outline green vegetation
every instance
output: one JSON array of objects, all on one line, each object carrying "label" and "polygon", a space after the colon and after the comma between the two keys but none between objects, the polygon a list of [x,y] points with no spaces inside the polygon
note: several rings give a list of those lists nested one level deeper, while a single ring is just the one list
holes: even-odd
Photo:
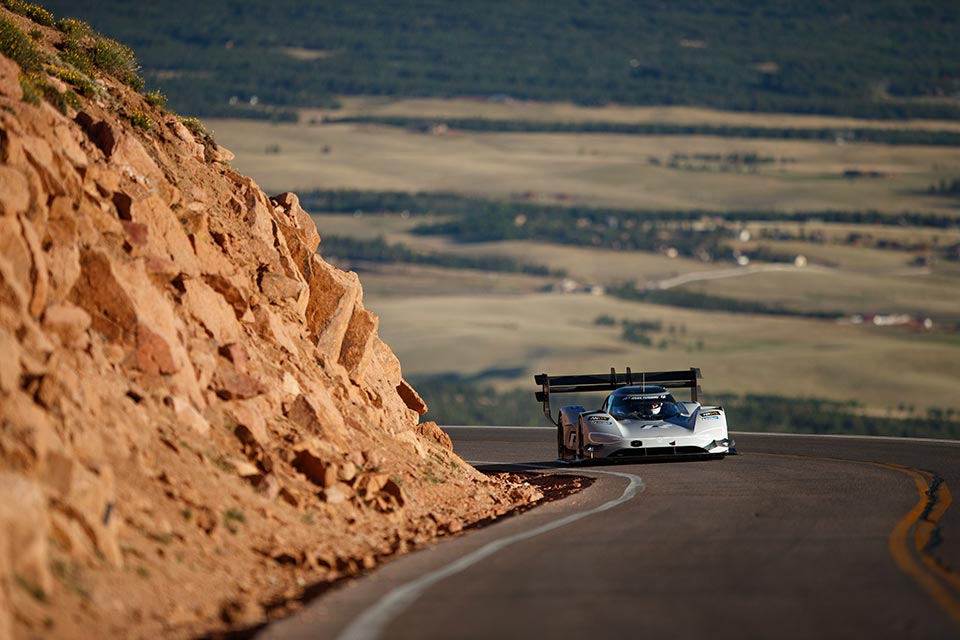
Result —
[{"label": "green vegetation", "polygon": [[24,15],[37,23],[46,26],[54,26],[54,15],[42,7],[35,4],[25,4],[23,14]]},{"label": "green vegetation", "polygon": [[[64,113],[70,108],[78,108],[80,99],[72,91],[60,92],[47,81],[44,71],[45,57],[32,38],[28,36],[12,21],[0,15],[0,51],[21,67],[20,83],[23,91],[23,100],[37,106],[44,97],[54,106]],[[69,81],[74,79],[69,70],[52,67],[51,72]]]},{"label": "green vegetation", "polygon": [[87,97],[92,97],[98,94],[98,87],[94,81],[88,76],[78,71],[74,67],[50,65],[48,71],[79,90],[81,94]]},{"label": "green vegetation", "polygon": [[722,0],[706,4],[689,0],[655,4],[607,0],[557,0],[547,5],[529,0],[490,3],[408,2],[364,0],[348,3],[310,3],[299,0],[253,0],[242,3],[214,0],[170,10],[165,5],[124,0],[94,0],[80,5],[70,0],[49,0],[47,4],[54,12],[75,14],[138,49],[152,83],[161,85],[179,111],[205,115],[250,115],[265,103],[279,108],[332,104],[336,95],[480,96],[486,99],[518,99],[599,103],[700,105],[732,110],[838,114],[886,118],[954,118],[960,109],[940,96],[953,96],[960,88],[960,4],[933,0],[890,0],[760,4],[746,0]]},{"label": "green vegetation", "polygon": [[80,596],[85,600],[89,600],[91,596],[90,590],[85,584],[82,567],[77,563],[72,561],[68,562],[60,559],[54,559],[51,563],[51,567],[54,574],[68,590]]},{"label": "green vegetation", "polygon": [[[893,129],[862,127],[837,128],[831,127],[810,128],[697,124],[541,121],[474,118],[461,118],[437,119],[409,117],[355,116],[329,120],[333,122],[395,126],[423,132],[441,123],[452,129],[479,132],[544,133],[595,133],[658,136],[704,136],[753,139],[836,141],[886,144],[894,145],[960,146],[960,132],[945,130],[913,129]],[[762,159],[755,157],[739,159],[743,163],[755,164],[774,161],[770,158]]]},{"label": "green vegetation", "polygon": [[163,109],[167,101],[167,97],[158,90],[155,90],[144,94],[144,98],[146,99],[147,103],[156,108]]},{"label": "green vegetation", "polygon": [[[100,89],[92,76],[97,72],[111,75],[138,91],[143,90],[144,82],[138,74],[139,66],[133,53],[129,48],[113,40],[100,35],[84,22],[74,19],[64,19],[57,22],[52,13],[37,5],[24,3],[18,0],[4,0],[3,5],[12,11],[28,18],[38,24],[50,27],[55,26],[64,34],[59,53],[47,54],[36,45],[44,38],[42,31],[34,27],[27,36],[12,20],[0,15],[0,51],[21,66],[21,82],[25,101],[37,105],[42,97],[65,114],[68,109],[79,109],[81,105],[78,95],[70,90],[62,92],[48,82],[45,73],[56,77],[73,86],[84,96],[91,97],[98,95]],[[156,92],[147,98],[150,103],[162,94]],[[136,126],[144,126],[143,118],[135,118]]]},{"label": "green vegetation", "polygon": [[88,52],[92,63],[97,69],[116,77],[125,84],[138,91],[142,91],[144,87],[144,80],[137,74],[140,68],[131,49],[113,40],[105,38],[96,38],[94,45]]},{"label": "green vegetation", "polygon": [[835,319],[845,316],[842,311],[816,311],[792,309],[775,304],[767,304],[762,302],[741,300],[685,291],[679,288],[663,290],[659,289],[640,290],[631,281],[620,285],[608,288],[607,293],[618,298],[664,305],[708,311],[721,311],[732,313],[801,317],[819,319]]},{"label": "green vegetation", "polygon": [[[704,403],[724,405],[731,430],[742,431],[901,436],[936,438],[960,438],[960,414],[950,409],[945,410],[932,408],[923,413],[907,408],[899,415],[876,416],[867,414],[863,405],[855,401],[845,402],[812,398],[790,398],[768,395],[742,395],[721,394],[707,396]],[[416,380],[414,384],[431,408],[425,417],[442,425],[487,425],[548,426],[540,405],[534,398],[534,384],[528,389],[499,392],[489,385],[478,384],[477,380],[445,375]],[[554,409],[558,410],[561,405],[582,405],[589,408],[599,405],[603,396],[596,394],[590,396],[565,396],[556,398]]]},{"label": "green vegetation", "polygon": [[[449,225],[450,231],[459,241],[480,241],[534,237],[529,230],[532,219],[550,218],[566,223],[586,218],[589,227],[596,225],[605,226],[611,217],[619,219],[621,227],[633,223],[673,222],[682,223],[706,219],[731,223],[753,221],[792,222],[814,222],[902,227],[956,228],[960,223],[956,217],[931,213],[827,210],[791,212],[771,210],[737,211],[629,209],[575,205],[550,205],[508,200],[492,200],[442,192],[421,192],[415,193],[384,191],[332,190],[303,190],[300,197],[305,208],[311,211],[348,214],[365,213],[406,212],[410,215],[441,215],[455,221],[473,219],[479,224]],[[445,225],[427,225],[420,230],[424,233],[447,233],[441,229]],[[516,224],[517,216],[523,216],[524,224]],[[593,243],[578,235],[579,243]],[[465,236],[453,232],[463,230]]]},{"label": "green vegetation", "polygon": [[184,117],[178,116],[179,121],[201,142],[206,144],[213,143],[212,137],[202,122],[198,118],[192,117]]},{"label": "green vegetation", "polygon": [[[546,205],[523,202],[486,200],[447,193],[419,193],[340,191],[306,191],[300,199],[309,210],[343,214],[398,212],[413,216],[431,216],[431,221],[417,225],[411,232],[421,235],[442,235],[462,243],[522,240],[613,250],[663,253],[715,262],[733,262],[742,256],[754,261],[789,263],[796,257],[761,244],[735,250],[729,245],[743,223],[761,221],[807,223],[805,222],[925,227],[948,230],[960,226],[960,219],[946,215],[917,213],[888,214],[869,211],[818,211],[814,212],[633,210],[580,206]],[[610,291],[620,298],[697,308],[780,315],[808,314],[758,302],[740,302],[678,291],[636,291],[629,282]],[[427,257],[415,258],[414,251],[400,247],[388,248],[381,242],[339,239],[343,247],[331,249],[359,259],[364,255],[385,262],[391,252],[393,261],[426,262]],[[796,240],[819,243],[827,242],[821,233],[806,234],[802,228],[797,231],[763,229],[759,236],[765,240]],[[876,248],[904,250],[912,247],[888,241],[871,241]],[[515,268],[538,275],[558,275],[536,268],[527,268],[514,264]],[[429,263],[454,265],[454,257],[432,257]],[[812,317],[833,318],[841,314],[832,312],[815,312]],[[949,260],[949,247],[937,247],[936,252]],[[849,242],[865,243],[865,238],[851,236]],[[464,269],[468,258],[457,258]]]},{"label": "green vegetation", "polygon": [[130,114],[130,120],[133,125],[146,131],[149,131],[153,129],[154,125],[153,121],[149,115],[149,114],[141,110],[136,110]]},{"label": "green vegetation", "polygon": [[92,74],[97,71],[114,76],[123,83],[138,91],[142,91],[145,83],[138,73],[140,68],[132,49],[114,40],[102,36],[93,30],[87,23],[71,18],[59,20],[57,26],[64,34],[61,57],[65,61],[86,74]]},{"label": "green vegetation", "polygon": [[[636,321],[624,319],[619,322],[621,329],[621,336],[624,341],[645,346],[652,346],[654,338],[650,334],[662,333],[664,324],[659,320],[653,321]],[[617,326],[617,322],[613,317],[605,314],[597,317],[594,321],[595,326]],[[677,328],[671,324],[670,329],[671,336],[676,336]],[[660,344],[664,347],[668,344],[664,339]]]},{"label": "green vegetation", "polygon": [[52,14],[41,6],[34,4],[25,2],[22,0],[2,0],[0,3],[9,10],[15,13],[29,18],[36,23],[48,26],[53,26],[54,18]]},{"label": "green vegetation", "polygon": [[15,23],[5,17],[0,16],[0,52],[18,64],[24,74],[39,73],[43,68],[43,57],[33,40],[23,33]]},{"label": "green vegetation", "polygon": [[31,583],[20,574],[14,573],[14,577],[16,584],[26,591],[31,597],[39,602],[46,602],[48,598],[46,593],[42,588]]},{"label": "green vegetation", "polygon": [[541,276],[565,276],[565,271],[551,270],[545,266],[520,262],[508,256],[463,256],[446,253],[428,253],[420,252],[402,244],[389,244],[381,237],[371,240],[362,240],[345,236],[325,235],[319,252],[326,258],[336,258],[385,264],[400,263],[430,265],[458,269],[472,269],[508,273],[522,273]]},{"label": "green vegetation", "polygon": [[950,196],[960,196],[960,178],[959,178],[948,181],[946,180],[942,180],[935,184],[930,185],[927,192],[933,195]]},{"label": "green vegetation", "polygon": [[246,516],[238,509],[234,508],[230,508],[224,511],[223,522],[224,526],[230,533],[235,534],[238,530],[238,525],[246,522]]}]

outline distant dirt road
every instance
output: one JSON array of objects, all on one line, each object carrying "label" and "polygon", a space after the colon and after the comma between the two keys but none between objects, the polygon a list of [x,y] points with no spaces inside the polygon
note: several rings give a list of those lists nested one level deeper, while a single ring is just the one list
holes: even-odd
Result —
[{"label": "distant dirt road", "polygon": [[705,281],[747,276],[759,273],[772,272],[791,272],[829,274],[834,270],[825,267],[815,266],[807,266],[799,267],[794,265],[778,264],[757,265],[738,267],[716,271],[700,271],[685,274],[671,278],[658,281],[655,285],[658,289],[664,290],[699,281]]},{"label": "distant dirt road", "polygon": [[[737,434],[739,456],[710,461],[585,466],[563,471],[598,477],[586,491],[394,561],[366,577],[326,594],[293,618],[266,629],[261,638],[738,638],[960,638],[960,516],[949,491],[960,485],[960,442],[893,439]],[[459,454],[485,469],[520,464],[555,467],[553,429],[448,427]]]}]

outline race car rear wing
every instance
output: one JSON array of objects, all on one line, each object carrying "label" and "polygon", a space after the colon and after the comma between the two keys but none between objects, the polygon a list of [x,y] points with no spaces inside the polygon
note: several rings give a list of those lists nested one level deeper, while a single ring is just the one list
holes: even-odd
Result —
[{"label": "race car rear wing", "polygon": [[683,371],[651,372],[633,373],[628,366],[625,373],[617,373],[613,367],[608,374],[550,376],[544,373],[535,376],[536,383],[542,385],[542,390],[535,393],[537,400],[542,402],[544,415],[553,423],[557,424],[553,418],[550,403],[550,394],[555,393],[566,393],[604,391],[611,391],[624,386],[641,385],[655,385],[667,388],[690,388],[692,401],[698,402],[700,390],[699,380],[702,376],[698,367]]}]

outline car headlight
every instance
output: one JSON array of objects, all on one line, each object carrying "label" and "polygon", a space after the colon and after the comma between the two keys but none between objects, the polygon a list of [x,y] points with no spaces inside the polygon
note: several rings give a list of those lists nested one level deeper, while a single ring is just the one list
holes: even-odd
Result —
[{"label": "car headlight", "polygon": [[708,451],[718,448],[728,448],[733,445],[733,441],[728,438],[724,438],[720,440],[715,440],[707,444],[705,448]]},{"label": "car headlight", "polygon": [[587,440],[592,443],[599,444],[608,444],[616,442],[620,440],[620,436],[601,432],[590,432],[587,436]]}]

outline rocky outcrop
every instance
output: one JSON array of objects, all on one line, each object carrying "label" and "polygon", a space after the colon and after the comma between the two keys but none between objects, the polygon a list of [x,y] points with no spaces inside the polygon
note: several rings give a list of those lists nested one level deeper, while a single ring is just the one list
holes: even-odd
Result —
[{"label": "rocky outcrop", "polygon": [[[107,75],[98,79],[99,94],[62,113],[49,104],[24,103],[16,65],[0,55],[0,596],[0,635],[59,637],[186,637],[213,630],[256,624],[287,610],[307,585],[370,569],[382,558],[537,498],[537,491],[486,478],[459,459],[437,425],[418,423],[427,406],[402,376],[400,363],[377,335],[378,318],[364,307],[359,278],[328,265],[316,253],[321,237],[294,193],[271,196],[222,161],[229,154]],[[126,113],[148,113],[152,127],[135,126]]]}]

